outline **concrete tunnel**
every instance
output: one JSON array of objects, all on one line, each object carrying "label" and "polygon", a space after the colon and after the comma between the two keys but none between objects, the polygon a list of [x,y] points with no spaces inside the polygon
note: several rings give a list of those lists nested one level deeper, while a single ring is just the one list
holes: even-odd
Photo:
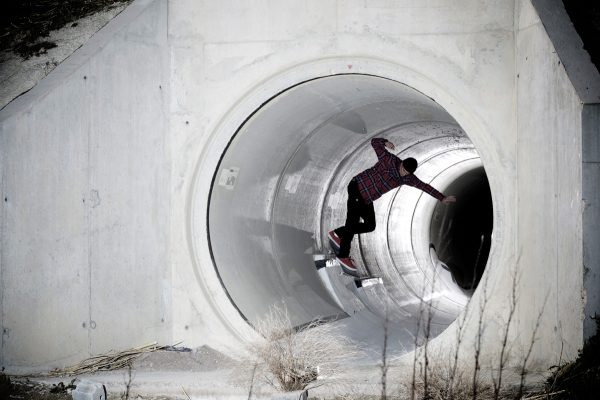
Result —
[{"label": "concrete tunnel", "polygon": [[[458,316],[464,321],[463,361],[471,360],[475,341],[482,339],[481,364],[491,368],[496,362],[512,287],[519,299],[509,334],[513,366],[518,367],[534,337],[529,369],[542,371],[560,359],[573,359],[591,332],[591,315],[598,310],[598,187],[598,74],[584,54],[571,51],[570,40],[578,40],[560,3],[553,0],[396,2],[328,1],[243,2],[235,11],[220,3],[136,0],[28,93],[22,95],[0,111],[0,162],[2,179],[1,326],[0,364],[10,371],[28,371],[68,365],[95,354],[153,342],[212,347],[235,355],[257,334],[251,327],[272,304],[285,304],[297,326],[323,317],[378,354],[387,308],[393,352],[411,356],[422,299],[433,308],[431,350],[443,354],[455,346]],[[395,143],[397,155],[419,159],[418,177],[460,201],[448,207],[412,187],[390,192],[376,203],[377,231],[355,238],[352,255],[375,280],[359,285],[334,267],[316,268],[327,250],[326,231],[344,221],[345,187],[352,176],[376,162],[369,139],[382,136]]]},{"label": "concrete tunnel", "polygon": [[[486,264],[492,235],[492,199],[484,168],[475,147],[451,116],[430,98],[400,83],[378,77],[354,74],[325,77],[302,83],[276,96],[249,117],[237,132],[222,157],[213,182],[208,213],[209,239],[215,266],[225,289],[241,315],[253,324],[268,312],[270,305],[284,303],[294,324],[301,325],[317,318],[334,319],[349,317],[353,321],[342,321],[348,334],[379,349],[381,342],[379,331],[386,317],[382,310],[386,310],[400,340],[391,341],[406,350],[414,346],[418,320],[423,318],[421,301],[433,300],[432,332],[439,332],[447,327],[464,307]],[[326,236],[328,231],[345,223],[346,185],[352,177],[377,161],[369,140],[374,137],[385,137],[394,143],[401,158],[412,156],[420,160],[419,176],[446,193],[454,193],[462,199],[455,207],[438,205],[436,200],[413,188],[394,191],[375,203],[378,227],[374,233],[359,236],[353,255],[360,262],[361,275],[382,278],[383,286],[357,286],[354,277],[340,277],[339,265],[316,272],[311,267],[315,259],[330,252]]]}]

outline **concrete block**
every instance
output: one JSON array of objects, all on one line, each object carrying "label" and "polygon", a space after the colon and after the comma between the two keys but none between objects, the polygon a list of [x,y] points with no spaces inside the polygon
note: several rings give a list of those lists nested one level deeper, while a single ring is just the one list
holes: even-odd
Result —
[{"label": "concrete block", "polygon": [[83,380],[78,382],[76,388],[71,393],[73,400],[107,400],[107,394],[105,386],[99,383]]}]

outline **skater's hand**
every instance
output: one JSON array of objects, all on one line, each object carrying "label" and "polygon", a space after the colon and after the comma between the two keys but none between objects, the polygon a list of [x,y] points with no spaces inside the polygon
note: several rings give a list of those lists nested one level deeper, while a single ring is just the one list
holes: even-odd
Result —
[{"label": "skater's hand", "polygon": [[447,204],[453,203],[456,202],[456,197],[452,195],[450,196],[445,196],[443,200],[442,199],[442,203]]},{"label": "skater's hand", "polygon": [[396,149],[395,148],[395,145],[391,142],[390,141],[386,141],[385,146],[386,147],[392,150]]}]

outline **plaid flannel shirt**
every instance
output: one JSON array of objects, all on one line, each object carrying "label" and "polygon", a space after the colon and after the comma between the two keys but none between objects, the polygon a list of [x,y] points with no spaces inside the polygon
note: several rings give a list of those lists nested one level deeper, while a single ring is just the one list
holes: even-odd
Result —
[{"label": "plaid flannel shirt", "polygon": [[400,167],[402,160],[395,155],[387,151],[385,147],[386,139],[380,138],[372,138],[371,144],[375,151],[379,161],[372,167],[355,176],[353,179],[357,184],[362,197],[366,204],[371,203],[376,200],[389,191],[405,184],[414,187],[427,193],[441,201],[445,196],[434,188],[428,184],[423,182],[413,174],[409,174],[403,177],[400,174]]}]

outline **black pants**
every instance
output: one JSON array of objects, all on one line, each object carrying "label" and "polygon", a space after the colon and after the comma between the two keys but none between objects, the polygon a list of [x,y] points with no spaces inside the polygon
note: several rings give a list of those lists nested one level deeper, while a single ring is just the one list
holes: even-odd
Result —
[{"label": "black pants", "polygon": [[[360,194],[357,183],[352,180],[348,186],[347,216],[345,226],[335,229],[336,234],[341,238],[341,246],[337,257],[344,258],[349,257],[352,240],[355,234],[371,232],[375,229],[376,223],[373,203],[365,204]],[[361,217],[364,222],[359,222]]]}]

